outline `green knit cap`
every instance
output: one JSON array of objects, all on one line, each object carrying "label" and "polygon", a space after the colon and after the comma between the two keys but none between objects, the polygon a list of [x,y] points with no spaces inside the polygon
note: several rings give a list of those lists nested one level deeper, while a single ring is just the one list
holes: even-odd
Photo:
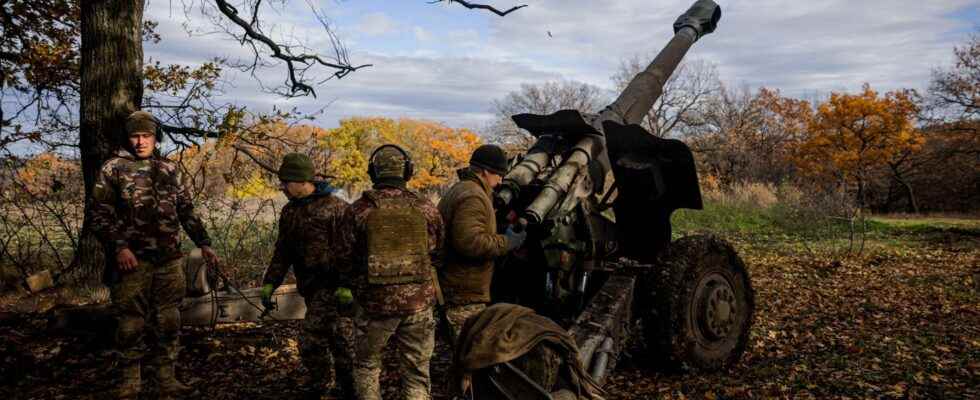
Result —
[{"label": "green knit cap", "polygon": [[278,178],[283,181],[302,182],[309,182],[313,181],[314,169],[311,159],[306,155],[301,153],[290,153],[285,155],[278,171]]}]

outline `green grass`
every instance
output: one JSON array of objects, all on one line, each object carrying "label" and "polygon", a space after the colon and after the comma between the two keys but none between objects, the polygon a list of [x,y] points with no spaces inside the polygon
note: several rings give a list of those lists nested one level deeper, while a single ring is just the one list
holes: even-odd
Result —
[{"label": "green grass", "polygon": [[744,205],[736,205],[719,202],[709,202],[704,205],[704,210],[696,210],[682,209],[675,212],[672,217],[672,223],[675,233],[684,234],[701,231],[710,231],[727,233],[758,234],[776,233],[784,231],[777,226],[772,210]]},{"label": "green grass", "polygon": [[980,218],[959,217],[894,215],[872,216],[862,221],[856,220],[853,229],[850,221],[845,218],[834,217],[820,210],[794,208],[778,203],[765,207],[740,202],[724,201],[706,201],[703,210],[678,209],[671,217],[675,238],[699,232],[710,232],[744,243],[762,244],[775,250],[800,251],[807,247],[814,251],[849,252],[861,249],[872,252],[882,251],[899,252],[931,242],[962,243],[969,246],[970,239],[980,237]]},{"label": "green grass", "polygon": [[970,234],[968,233],[980,234],[980,218],[948,217],[922,216],[924,217],[903,215],[899,216],[889,216],[876,216],[869,218],[869,221],[875,228],[884,232],[899,233],[932,233],[938,231],[949,231]]}]

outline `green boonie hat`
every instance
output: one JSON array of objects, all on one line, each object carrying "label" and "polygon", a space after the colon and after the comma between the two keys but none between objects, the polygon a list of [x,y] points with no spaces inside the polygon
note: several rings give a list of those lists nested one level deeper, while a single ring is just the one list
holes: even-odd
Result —
[{"label": "green boonie hat", "polygon": [[378,150],[373,159],[373,167],[377,178],[404,178],[406,160],[404,155],[396,148],[388,146]]},{"label": "green boonie hat", "polygon": [[307,155],[300,153],[290,153],[285,155],[278,171],[278,178],[283,181],[300,182],[309,182],[313,181],[313,165],[311,160]]},{"label": "green boonie hat", "polygon": [[498,146],[490,144],[485,144],[475,149],[470,158],[470,165],[477,167],[496,174],[502,176],[507,173],[508,165],[507,157],[503,149]]}]

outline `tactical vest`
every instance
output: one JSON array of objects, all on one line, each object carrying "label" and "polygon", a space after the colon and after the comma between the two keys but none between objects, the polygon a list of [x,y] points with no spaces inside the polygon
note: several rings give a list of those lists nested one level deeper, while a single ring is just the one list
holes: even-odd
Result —
[{"label": "tactical vest", "polygon": [[370,213],[366,221],[367,261],[367,278],[369,284],[380,285],[389,285],[424,282],[429,279],[430,260],[428,253],[428,227],[427,220],[423,214],[402,199],[378,198],[366,193],[365,195],[375,204],[376,209]]}]

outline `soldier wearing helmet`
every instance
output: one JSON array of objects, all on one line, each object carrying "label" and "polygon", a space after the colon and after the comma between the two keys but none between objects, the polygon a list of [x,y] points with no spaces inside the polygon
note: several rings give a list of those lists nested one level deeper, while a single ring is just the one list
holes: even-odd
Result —
[{"label": "soldier wearing helmet", "polygon": [[219,260],[209,246],[210,240],[201,219],[197,217],[181,169],[173,162],[159,155],[156,147],[161,138],[156,121],[150,113],[136,110],[125,121],[124,149],[103,164],[97,176],[92,195],[91,220],[93,230],[103,243],[107,260],[104,279],[110,290],[113,311],[117,318],[116,347],[119,354],[120,378],[116,394],[118,398],[136,399],[141,389],[140,363],[148,349],[144,341],[144,331],[150,328],[155,331],[151,362],[155,363],[161,398],[171,398],[188,388],[176,380],[174,368],[178,351],[178,335],[181,324],[178,307],[185,293],[185,278],[181,264],[180,229],[183,229],[212,266]]},{"label": "soldier wearing helmet", "polygon": [[347,230],[347,241],[352,245],[347,265],[354,287],[353,295],[362,311],[355,318],[357,332],[354,377],[359,399],[381,400],[379,382],[383,349],[391,337],[399,344],[400,374],[404,399],[429,399],[431,386],[429,364],[434,348],[435,321],[433,314],[436,292],[433,271],[440,259],[442,236],[442,223],[439,213],[431,203],[406,187],[407,181],[411,179],[413,166],[408,154],[397,145],[382,145],[371,154],[369,165],[369,174],[374,185],[347,209],[344,226]]}]

